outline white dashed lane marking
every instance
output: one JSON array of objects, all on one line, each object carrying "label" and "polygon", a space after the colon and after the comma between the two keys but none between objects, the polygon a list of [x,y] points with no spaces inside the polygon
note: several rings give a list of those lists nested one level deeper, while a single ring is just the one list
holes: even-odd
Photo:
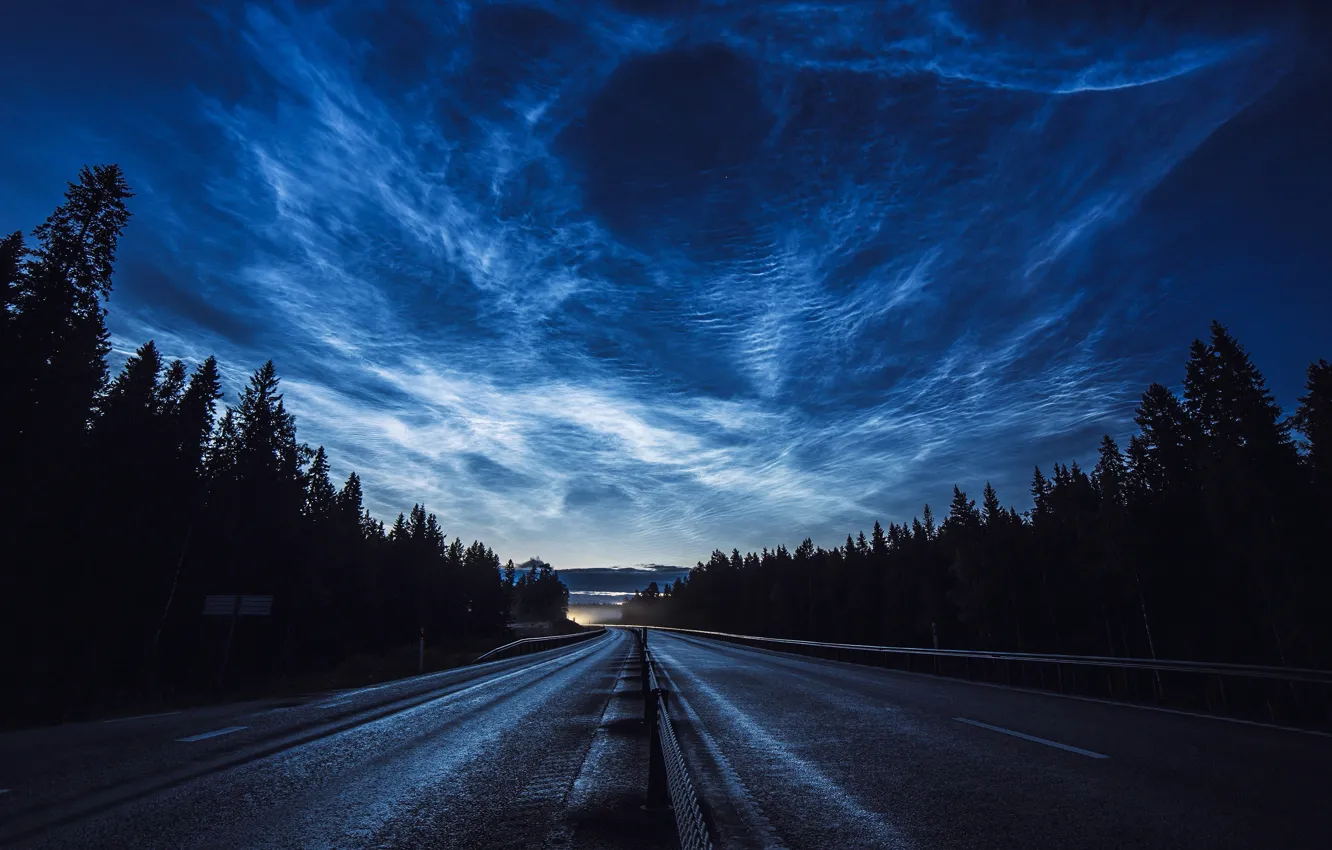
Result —
[{"label": "white dashed lane marking", "polygon": [[132,716],[128,717],[114,718],[102,721],[104,724],[124,722],[169,716],[181,713],[179,710],[173,711]]},{"label": "white dashed lane marking", "polygon": [[177,739],[178,742],[193,742],[229,734],[246,729],[246,726],[233,726],[194,735]]},{"label": "white dashed lane marking", "polygon": [[961,717],[953,717],[955,721],[1001,733],[1022,739],[1097,759],[1109,759],[1107,755],[1064,744],[1046,739]]}]

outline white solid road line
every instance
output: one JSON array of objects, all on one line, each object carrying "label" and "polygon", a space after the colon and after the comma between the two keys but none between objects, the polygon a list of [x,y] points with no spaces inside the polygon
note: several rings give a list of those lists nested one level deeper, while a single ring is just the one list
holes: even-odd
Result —
[{"label": "white solid road line", "polygon": [[1109,759],[1108,755],[1095,752],[1030,735],[962,717],[953,717],[955,721],[990,730],[1045,745],[1097,759]]},{"label": "white solid road line", "polygon": [[318,706],[320,708],[324,708],[324,709],[336,707],[348,704],[352,701],[349,699],[344,699],[332,702],[331,702]]},{"label": "white solid road line", "polygon": [[153,718],[168,716],[181,713],[180,710],[172,711],[126,717],[114,718],[102,721],[104,723],[114,723]]},{"label": "white solid road line", "polygon": [[182,738],[176,740],[179,742],[193,742],[229,734],[246,729],[246,726],[233,726]]}]

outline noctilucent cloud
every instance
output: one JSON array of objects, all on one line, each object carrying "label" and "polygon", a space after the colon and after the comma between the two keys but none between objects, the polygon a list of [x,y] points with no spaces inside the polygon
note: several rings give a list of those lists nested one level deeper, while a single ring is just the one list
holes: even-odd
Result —
[{"label": "noctilucent cloud", "polygon": [[943,510],[954,482],[976,495],[988,479],[1006,502],[1025,508],[1032,464],[1091,460],[1102,433],[1124,437],[1145,384],[1179,381],[1188,342],[1217,317],[1251,349],[1283,405],[1292,406],[1310,359],[1332,355],[1327,202],[1332,193],[1325,22],[1283,3],[1129,3],[849,2],[250,3],[200,6],[171,3],[36,2],[6,13],[1,194],[5,231],[39,223],[82,163],[119,161],[136,191],[109,314],[119,357],[150,337],[172,358],[220,357],[232,399],[250,370],[273,357],[304,441],[328,447],[335,474],[361,473],[370,509],[386,521],[418,501],[439,514],[448,534],[482,539],[516,561],[536,553],[560,567],[693,562],[715,547],[793,545],[807,534],[828,547],[874,522],[909,519],[927,500]]}]

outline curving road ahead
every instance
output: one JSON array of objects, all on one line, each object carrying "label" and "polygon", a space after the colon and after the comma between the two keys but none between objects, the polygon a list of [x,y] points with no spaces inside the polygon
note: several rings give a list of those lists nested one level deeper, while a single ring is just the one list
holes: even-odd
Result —
[{"label": "curving road ahead", "polygon": [[960,848],[1321,848],[1332,846],[1332,737],[901,673],[782,654],[687,636],[652,631],[648,642],[669,683],[672,717],[719,847]]},{"label": "curving road ahead", "polygon": [[79,724],[0,735],[0,846],[177,848],[524,847],[670,847],[675,839],[669,817],[641,812],[646,753],[636,681],[623,676],[632,641],[624,632],[612,632],[588,643],[291,704],[247,704],[97,724]]}]

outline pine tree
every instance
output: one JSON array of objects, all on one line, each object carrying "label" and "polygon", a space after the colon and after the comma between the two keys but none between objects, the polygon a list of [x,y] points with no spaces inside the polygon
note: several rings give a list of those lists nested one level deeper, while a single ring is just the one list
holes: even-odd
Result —
[{"label": "pine tree", "polygon": [[176,418],[177,424],[175,442],[179,466],[190,474],[197,474],[202,470],[205,459],[205,452],[212,429],[217,402],[222,396],[216,358],[209,356],[193,373],[177,408]]},{"label": "pine tree", "polygon": [[[448,566],[456,572],[462,570],[465,560],[465,550],[461,542],[460,538],[456,537],[449,545],[445,553],[445,561]],[[550,566],[541,564],[548,571]]]},{"label": "pine tree", "polygon": [[1038,465],[1034,469],[1033,479],[1030,492],[1033,500],[1033,506],[1031,512],[1031,517],[1034,524],[1040,523],[1047,514],[1050,507],[1051,486]]},{"label": "pine tree", "polygon": [[249,482],[284,486],[283,497],[300,483],[301,448],[297,442],[294,416],[286,411],[283,396],[278,390],[280,382],[271,359],[253,374],[238,403],[235,416],[239,437],[238,477]]},{"label": "pine tree", "polygon": [[1217,422],[1211,424],[1214,437],[1244,448],[1267,460],[1274,460],[1277,453],[1290,446],[1289,426],[1284,420],[1280,409],[1266,385],[1265,378],[1253,363],[1247,352],[1227,330],[1216,321],[1211,326],[1212,339],[1208,348],[1215,358],[1221,391],[1220,416]]},{"label": "pine tree", "polygon": [[983,493],[982,522],[987,529],[996,529],[1002,526],[1006,520],[1006,515],[998,499],[996,492],[989,482],[986,482]]},{"label": "pine tree", "polygon": [[1135,420],[1142,432],[1140,436],[1142,453],[1140,474],[1151,490],[1161,492],[1188,486],[1196,479],[1196,459],[1201,441],[1201,436],[1197,425],[1175,395],[1161,384],[1152,384],[1144,394],[1136,411]]},{"label": "pine tree", "polygon": [[967,533],[979,527],[981,522],[980,515],[976,509],[975,501],[967,499],[967,494],[955,485],[953,489],[953,497],[951,502],[949,515],[944,524],[944,530],[953,533]]},{"label": "pine tree", "polygon": [[360,477],[353,471],[348,476],[342,487],[337,494],[335,501],[335,510],[339,523],[342,528],[355,530],[356,536],[364,538],[369,536],[368,530],[364,526],[362,522],[363,506],[363,495]]},{"label": "pine tree", "polygon": [[0,239],[0,340],[7,344],[11,318],[18,308],[22,279],[22,262],[27,255],[27,251],[22,232],[16,231]]},{"label": "pine tree", "polygon": [[409,534],[411,538],[419,547],[423,548],[429,545],[431,536],[426,528],[427,516],[424,507],[418,504],[414,504],[409,517]]},{"label": "pine tree", "polygon": [[188,376],[188,369],[185,363],[178,358],[166,365],[159,384],[156,402],[157,410],[168,417],[176,415],[184,393]]},{"label": "pine tree", "polygon": [[1306,443],[1306,462],[1326,496],[1332,496],[1332,365],[1324,358],[1308,367],[1305,394],[1298,399],[1298,407],[1293,419],[1294,428],[1303,436]]},{"label": "pine tree", "polygon": [[[28,253],[21,230],[0,239],[0,390],[8,398],[17,388],[17,367],[20,353],[16,348],[15,334],[24,282],[23,271],[23,261]],[[0,435],[7,439],[14,433],[8,426],[0,425]]]},{"label": "pine tree", "polygon": [[1184,408],[1205,437],[1216,437],[1218,431],[1226,427],[1227,408],[1229,399],[1224,398],[1219,364],[1216,351],[1196,338],[1190,346],[1190,357],[1187,363],[1184,385]]},{"label": "pine tree", "polygon": [[158,412],[159,390],[159,377],[163,369],[162,359],[153,342],[149,341],[139,348],[134,355],[128,358],[122,372],[112,381],[99,406],[102,420],[119,418],[126,421],[142,420]]},{"label": "pine tree", "polygon": [[221,485],[234,480],[239,462],[240,444],[241,439],[234,410],[227,407],[222,417],[208,447],[206,458],[206,472],[211,483]]},{"label": "pine tree", "polygon": [[305,514],[317,521],[326,521],[333,517],[337,499],[337,493],[329,476],[329,464],[324,447],[320,445],[316,452],[310,468],[305,475],[306,483],[306,493],[304,507]]},{"label": "pine tree", "polygon": [[1119,508],[1125,503],[1127,473],[1124,459],[1116,443],[1111,436],[1105,435],[1100,445],[1098,462],[1093,472],[1093,484],[1103,505]]},{"label": "pine tree", "polygon": [[886,556],[888,549],[888,542],[881,524],[876,520],[874,524],[871,540],[871,550],[876,557],[881,557]]},{"label": "pine tree", "polygon": [[77,444],[105,381],[108,345],[102,301],[109,293],[119,238],[130,217],[124,202],[132,196],[118,166],[83,168],[78,183],[70,183],[64,201],[33,233],[37,243],[25,263],[19,283],[8,285],[16,306],[12,321],[15,362],[12,377],[15,383],[5,395],[15,401],[6,442],[22,455],[52,444]]}]

